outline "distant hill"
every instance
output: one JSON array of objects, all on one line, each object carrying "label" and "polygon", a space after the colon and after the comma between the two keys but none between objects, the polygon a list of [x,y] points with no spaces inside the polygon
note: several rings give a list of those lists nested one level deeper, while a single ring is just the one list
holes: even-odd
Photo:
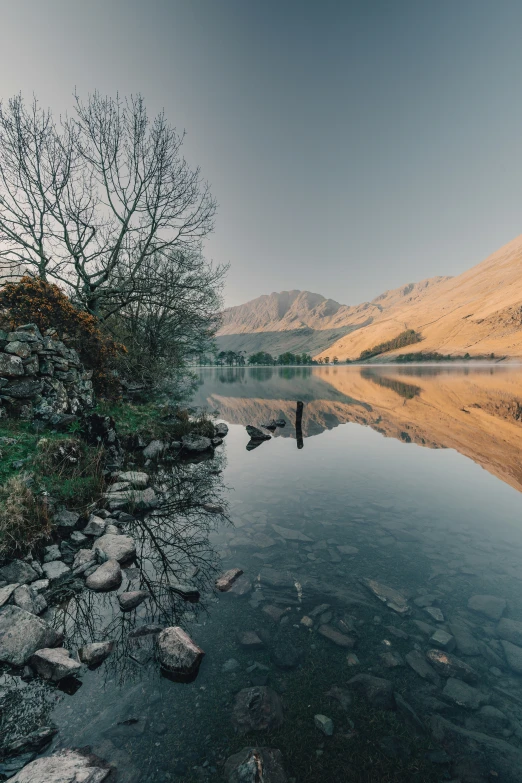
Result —
[{"label": "distant hill", "polygon": [[407,285],[384,293],[372,301],[355,306],[344,305],[315,293],[296,290],[264,295],[239,306],[228,308],[223,312],[223,322],[217,336],[219,350],[244,350],[249,354],[263,350],[275,355],[287,351],[318,354],[357,330],[365,328],[397,308],[418,303],[430,292],[450,278],[438,277]]}]

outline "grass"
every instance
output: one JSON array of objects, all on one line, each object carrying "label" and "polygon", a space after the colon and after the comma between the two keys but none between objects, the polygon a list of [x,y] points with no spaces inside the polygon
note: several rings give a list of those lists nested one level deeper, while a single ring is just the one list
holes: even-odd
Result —
[{"label": "grass", "polygon": [[44,498],[36,496],[21,476],[11,476],[0,488],[0,556],[4,557],[18,554],[24,552],[29,544],[33,546],[50,536],[52,528],[49,510]]},{"label": "grass", "polygon": [[100,402],[97,408],[97,412],[103,415],[109,415],[116,420],[118,434],[122,437],[131,436],[140,436],[147,440],[159,439],[167,437],[179,439],[185,435],[192,434],[203,435],[207,437],[214,437],[214,426],[208,416],[204,413],[192,412],[188,409],[180,409],[167,405],[159,405],[155,403],[135,404],[124,402]]}]

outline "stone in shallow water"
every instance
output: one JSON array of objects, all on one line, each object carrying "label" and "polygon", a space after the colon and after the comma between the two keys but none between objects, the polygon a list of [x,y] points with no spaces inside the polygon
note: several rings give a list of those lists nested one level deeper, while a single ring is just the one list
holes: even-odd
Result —
[{"label": "stone in shallow water", "polygon": [[238,733],[242,734],[252,731],[263,731],[278,728],[283,723],[283,710],[280,698],[276,692],[267,686],[254,686],[254,687],[242,689],[236,696],[232,714],[232,722]]},{"label": "stone in shallow water", "polygon": [[281,618],[285,613],[285,610],[275,606],[271,605],[265,605],[262,610],[273,622],[278,623],[280,622]]},{"label": "stone in shallow water", "polygon": [[78,656],[82,662],[91,667],[97,666],[105,660],[112,652],[114,648],[114,641],[104,641],[85,645],[78,650]]},{"label": "stone in shallow water", "polygon": [[263,432],[257,428],[251,425],[246,425],[246,429],[249,436],[253,441],[259,441],[270,440],[271,436]]},{"label": "stone in shallow water", "polygon": [[229,590],[232,586],[232,585],[243,573],[242,569],[238,568],[234,568],[227,571],[218,577],[215,583],[216,587],[219,591],[225,592]]},{"label": "stone in shallow water", "polygon": [[121,569],[119,563],[115,560],[109,560],[97,568],[92,574],[87,577],[86,586],[91,590],[99,592],[109,591],[117,588],[121,585],[122,579]]},{"label": "stone in shallow water", "polygon": [[471,610],[484,615],[493,620],[500,620],[506,608],[507,604],[506,599],[491,595],[474,595],[468,601],[468,606]]},{"label": "stone in shallow water", "polygon": [[42,567],[46,578],[51,582],[55,581],[68,574],[71,573],[71,569],[61,560],[57,560],[46,563],[44,563]]},{"label": "stone in shallow water", "polygon": [[215,425],[215,433],[217,437],[224,438],[228,433],[229,429],[226,423],[222,422],[220,422]]},{"label": "stone in shallow water", "polygon": [[121,563],[129,560],[135,555],[136,551],[135,542],[130,536],[124,535],[117,535],[106,533],[97,539],[94,544],[93,549],[97,553],[98,559],[104,561],[111,560],[115,560]]},{"label": "stone in shallow water", "polygon": [[522,647],[522,622],[504,618],[502,618],[497,625],[497,635],[502,639],[511,643]]},{"label": "stone in shallow water", "polygon": [[338,551],[342,554],[350,555],[354,555],[358,553],[359,549],[356,547],[348,545],[338,545],[337,547]]},{"label": "stone in shallow water", "polygon": [[437,629],[432,635],[429,640],[431,644],[435,647],[439,648],[448,652],[450,652],[455,648],[456,644],[455,638],[450,634],[442,629]]},{"label": "stone in shallow water", "polygon": [[487,701],[487,697],[477,689],[465,683],[458,679],[453,678],[449,678],[441,694],[459,706],[472,710],[476,710]]},{"label": "stone in shallow water", "polygon": [[324,624],[318,627],[318,633],[338,646],[352,649],[356,644],[356,640],[348,636],[337,631],[332,627],[326,624]]},{"label": "stone in shallow water", "polygon": [[312,618],[309,617],[305,615],[300,619],[300,624],[301,624],[306,627],[309,628],[313,627],[314,622],[313,622]]},{"label": "stone in shallow water", "polygon": [[303,656],[303,651],[297,648],[284,638],[280,638],[275,641],[272,646],[270,652],[271,658],[275,665],[282,669],[292,669],[297,667],[300,663]]},{"label": "stone in shallow water", "polygon": [[35,652],[31,657],[29,661],[32,667],[41,678],[54,682],[58,682],[66,677],[76,675],[81,668],[81,664],[77,661],[71,658],[69,651],[63,648],[43,648]]},{"label": "stone in shallow water", "polygon": [[352,689],[366,698],[371,705],[379,709],[386,710],[395,710],[395,703],[392,683],[388,680],[370,675],[366,674],[359,674],[349,680],[347,684]]},{"label": "stone in shallow water", "polygon": [[343,710],[348,710],[348,709],[352,702],[352,698],[350,692],[347,690],[338,686],[333,686],[325,695],[336,700],[341,706]]},{"label": "stone in shallow water", "polygon": [[324,735],[328,736],[332,736],[334,732],[334,725],[332,719],[324,715],[320,714],[316,714],[314,717],[314,724]]},{"label": "stone in shallow water", "polygon": [[0,609],[0,661],[14,665],[21,666],[38,650],[45,647],[50,647],[61,643],[63,636],[55,630],[39,617],[15,606],[8,606]]},{"label": "stone in shallow water", "polygon": [[466,663],[454,655],[442,650],[433,649],[426,652],[426,658],[436,671],[444,677],[451,677],[459,679],[471,684],[477,683],[480,677],[475,670]]},{"label": "stone in shallow water", "polygon": [[355,653],[348,653],[346,657],[346,660],[349,667],[353,666],[360,665],[360,661]]},{"label": "stone in shallow water", "polygon": [[444,622],[444,616],[442,612],[439,608],[431,606],[427,606],[429,607],[425,607],[425,611],[437,622]]},{"label": "stone in shallow water", "polygon": [[297,541],[311,543],[313,542],[313,539],[299,531],[294,529],[291,529],[274,524],[272,524],[273,530],[279,535],[286,540],[293,541]]},{"label": "stone in shallow water", "polygon": [[239,633],[237,639],[238,643],[243,647],[250,649],[258,649],[263,647],[263,643],[258,634],[252,631],[244,631],[246,632]]},{"label": "stone in shallow water", "polygon": [[281,752],[277,749],[262,747],[256,748],[248,747],[229,757],[224,766],[224,776],[227,783],[264,783],[287,783],[288,779],[283,768],[283,761]]},{"label": "stone in shallow water", "polygon": [[468,628],[463,625],[456,623],[451,623],[448,628],[455,638],[456,644],[456,648],[458,652],[464,655],[477,656],[481,654],[480,645]]},{"label": "stone in shallow water", "polygon": [[189,677],[196,676],[202,660],[205,654],[203,650],[197,646],[184,630],[177,626],[165,628],[157,637],[158,658],[162,669],[171,674]]},{"label": "stone in shallow water", "polygon": [[247,576],[242,575],[233,583],[228,593],[235,596],[241,596],[246,595],[251,592],[253,586],[251,580],[246,577]]},{"label": "stone in shallow water", "polygon": [[420,677],[429,681],[436,685],[440,685],[440,679],[436,672],[427,662],[422,654],[416,650],[411,650],[405,657],[407,662],[410,666]]},{"label": "stone in shallow water", "polygon": [[394,651],[388,651],[380,654],[380,659],[383,664],[386,668],[395,668],[399,667],[404,666],[404,662],[401,656],[398,652]]},{"label": "stone in shallow water", "polygon": [[372,593],[388,607],[399,614],[408,614],[410,609],[404,595],[393,588],[381,584],[375,580],[364,578],[361,581]]},{"label": "stone in shallow water", "polygon": [[25,585],[21,585],[13,593],[13,603],[20,608],[37,615],[41,614],[47,607],[47,603],[43,596],[39,595],[37,591],[31,586]]},{"label": "stone in shallow water", "polygon": [[150,593],[146,591],[132,591],[119,594],[118,597],[119,604],[122,611],[130,611],[136,608],[148,598],[150,597]]},{"label": "stone in shallow water", "polygon": [[23,561],[14,559],[10,564],[0,569],[0,579],[10,583],[28,584],[34,581],[38,578],[38,574],[29,564]]},{"label": "stone in shallow water", "polygon": [[38,758],[27,765],[11,779],[11,783],[101,783],[109,776],[111,769],[100,760],[91,755],[83,755],[78,751],[66,749],[50,756]]},{"label": "stone in shallow water", "polygon": [[508,665],[512,671],[518,674],[522,674],[522,648],[503,639],[501,642]]}]

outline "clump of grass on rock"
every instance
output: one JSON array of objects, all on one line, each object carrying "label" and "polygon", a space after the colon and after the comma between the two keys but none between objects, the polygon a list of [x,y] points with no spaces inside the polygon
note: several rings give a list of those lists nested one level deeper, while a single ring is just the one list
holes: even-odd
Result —
[{"label": "clump of grass on rock", "polygon": [[0,558],[9,557],[31,549],[37,544],[51,535],[52,525],[48,506],[44,497],[35,495],[25,479],[21,476],[11,476],[0,488]]}]

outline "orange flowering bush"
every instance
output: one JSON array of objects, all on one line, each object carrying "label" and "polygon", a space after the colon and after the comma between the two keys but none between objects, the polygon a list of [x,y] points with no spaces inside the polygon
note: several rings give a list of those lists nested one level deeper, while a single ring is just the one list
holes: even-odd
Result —
[{"label": "orange flowering bush", "polygon": [[56,329],[59,339],[77,350],[85,367],[93,371],[93,382],[96,393],[113,398],[119,395],[119,386],[114,371],[118,357],[126,352],[125,346],[116,342],[103,332],[99,321],[92,315],[77,308],[57,285],[48,283],[40,279],[24,276],[17,282],[5,284],[0,291],[0,308],[3,327],[9,329],[27,323],[35,323],[42,332],[52,328]]}]

